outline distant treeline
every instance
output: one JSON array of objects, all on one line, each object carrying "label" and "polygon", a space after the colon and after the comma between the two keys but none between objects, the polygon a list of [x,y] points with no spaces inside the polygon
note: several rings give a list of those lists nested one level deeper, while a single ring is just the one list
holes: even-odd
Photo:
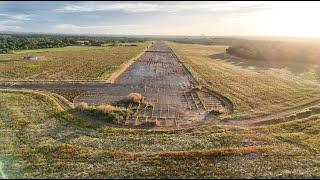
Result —
[{"label": "distant treeline", "polygon": [[249,42],[241,45],[237,45],[229,47],[226,51],[229,54],[244,58],[259,60],[276,61],[292,61],[311,62],[320,63],[320,49],[319,45],[314,44],[310,44],[291,42]]},{"label": "distant treeline", "polygon": [[212,37],[206,38],[181,38],[171,39],[172,41],[180,43],[202,44],[205,45],[222,45],[231,46],[225,51],[229,54],[244,58],[251,59],[261,60],[276,61],[294,61],[311,62],[315,62],[320,63],[320,43],[318,42],[302,41],[296,41],[284,40],[282,39],[278,41],[274,39],[270,40],[256,40],[240,38],[234,38]]},{"label": "distant treeline", "polygon": [[54,48],[80,44],[76,41],[89,41],[88,45],[95,46],[100,46],[104,44],[111,44],[124,43],[143,42],[144,39],[124,37],[115,37],[99,36],[95,36],[61,35],[56,35],[34,34],[0,34],[0,49],[13,50],[37,49],[46,48]]}]

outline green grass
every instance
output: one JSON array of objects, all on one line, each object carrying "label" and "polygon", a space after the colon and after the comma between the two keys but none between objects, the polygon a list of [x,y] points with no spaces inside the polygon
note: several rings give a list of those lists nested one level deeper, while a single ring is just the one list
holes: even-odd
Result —
[{"label": "green grass", "polygon": [[[143,49],[147,47],[147,43],[135,43],[139,46],[131,46],[101,47],[73,46],[62,48],[43,49],[19,51],[13,54],[0,55],[0,80],[101,80],[106,79],[124,63],[130,59],[138,55]],[[37,61],[27,61],[22,58],[27,55],[35,55],[40,57],[41,59]]]},{"label": "green grass", "polygon": [[45,96],[28,92],[15,92],[0,90],[0,160],[3,164],[3,171],[8,178],[129,178],[237,178],[242,178],[301,177],[305,178],[319,177],[319,140],[320,117],[316,116],[305,119],[293,121],[289,123],[248,129],[244,128],[211,126],[210,127],[181,130],[161,131],[124,129],[98,125],[93,121],[84,117],[79,117],[64,111],[51,99]]},{"label": "green grass", "polygon": [[304,104],[320,98],[320,88],[319,84],[320,70],[312,64],[304,63],[294,63],[284,64],[281,62],[267,62],[256,60],[249,60],[237,58],[224,53],[227,46],[225,46],[172,43],[169,44],[195,77],[202,85],[206,86],[230,99],[234,104],[235,112],[228,118],[243,117],[248,117],[265,114],[269,114],[275,112]]}]

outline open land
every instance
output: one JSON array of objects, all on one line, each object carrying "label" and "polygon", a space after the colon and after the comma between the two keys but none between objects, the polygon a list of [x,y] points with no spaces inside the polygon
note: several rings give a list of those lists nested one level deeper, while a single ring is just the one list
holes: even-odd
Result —
[{"label": "open land", "polygon": [[[123,64],[132,58],[138,55],[141,51],[147,47],[147,43],[135,43],[138,45],[135,46],[98,47],[74,46],[62,48],[58,48],[34,50],[29,50],[19,51],[13,54],[8,54],[0,55],[0,80],[5,80],[9,81],[16,80],[80,80],[102,80],[106,79]],[[41,59],[37,61],[28,61],[23,59],[24,56],[37,56]]]},{"label": "open land", "polygon": [[[320,116],[318,79],[310,72],[318,70],[312,66],[303,73],[295,73],[284,68],[268,67],[263,68],[254,62],[250,62],[252,67],[246,66],[243,59],[224,54],[226,47],[168,43],[156,41],[146,50],[111,83],[101,82],[71,82],[3,81],[0,87],[0,128],[2,133],[0,137],[2,154],[0,158],[2,165],[0,169],[5,177],[16,178],[20,177],[77,178],[218,178],[319,178],[320,152],[319,136]],[[93,105],[105,103],[121,106],[119,102],[131,92],[137,92],[143,95],[143,102],[125,107],[131,111],[122,125],[106,123],[94,117],[77,112],[72,107],[84,102]],[[148,127],[142,126],[147,122],[153,122],[156,126]],[[223,109],[222,115],[210,113]]]}]

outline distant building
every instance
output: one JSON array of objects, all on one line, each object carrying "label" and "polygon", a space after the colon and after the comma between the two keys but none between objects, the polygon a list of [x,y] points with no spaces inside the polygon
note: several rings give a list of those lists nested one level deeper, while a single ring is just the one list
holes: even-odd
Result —
[{"label": "distant building", "polygon": [[90,45],[90,42],[88,41],[76,41],[76,44],[79,45]]},{"label": "distant building", "polygon": [[0,54],[8,54],[10,52],[8,50],[0,49]]},{"label": "distant building", "polygon": [[39,57],[37,56],[26,56],[22,59],[26,60],[35,61],[39,60]]}]

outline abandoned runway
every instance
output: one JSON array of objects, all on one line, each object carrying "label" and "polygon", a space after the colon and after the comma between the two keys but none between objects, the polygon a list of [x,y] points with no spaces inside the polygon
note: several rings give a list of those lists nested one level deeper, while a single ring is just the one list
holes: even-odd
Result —
[{"label": "abandoned runway", "polygon": [[125,70],[112,84],[108,83],[88,82],[84,83],[72,82],[41,82],[17,83],[8,85],[1,85],[1,87],[20,89],[20,88],[47,91],[59,94],[63,96],[76,105],[82,102],[85,102],[91,105],[98,105],[104,103],[116,105],[120,100],[124,98],[130,93],[134,92],[142,94],[144,98],[142,103],[137,106],[127,106],[133,113],[126,119],[125,126],[140,126],[149,122],[153,122],[158,127],[181,127],[193,125],[214,120],[217,114],[211,113],[222,109],[228,113],[231,109],[232,105],[223,97],[206,89],[195,88],[196,82],[171,49],[163,41],[157,41],[152,44],[143,54],[136,59],[134,63]]}]

